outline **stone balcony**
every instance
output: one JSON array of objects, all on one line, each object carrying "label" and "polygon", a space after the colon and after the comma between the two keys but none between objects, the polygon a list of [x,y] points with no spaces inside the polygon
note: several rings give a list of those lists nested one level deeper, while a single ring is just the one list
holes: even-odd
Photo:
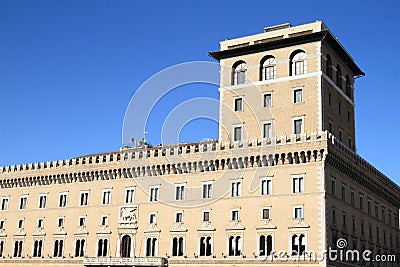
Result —
[{"label": "stone balcony", "polygon": [[159,257],[139,257],[131,258],[111,257],[91,257],[84,259],[84,266],[129,266],[133,267],[140,266],[157,266],[161,267],[163,266],[167,266],[167,261],[165,258]]}]

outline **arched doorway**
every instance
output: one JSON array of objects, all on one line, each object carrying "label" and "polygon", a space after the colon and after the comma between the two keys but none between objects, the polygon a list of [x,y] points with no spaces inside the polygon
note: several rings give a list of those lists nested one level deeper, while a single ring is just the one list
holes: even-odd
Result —
[{"label": "arched doorway", "polygon": [[124,257],[130,257],[131,243],[131,237],[128,235],[124,235],[122,239],[121,250],[121,256]]}]

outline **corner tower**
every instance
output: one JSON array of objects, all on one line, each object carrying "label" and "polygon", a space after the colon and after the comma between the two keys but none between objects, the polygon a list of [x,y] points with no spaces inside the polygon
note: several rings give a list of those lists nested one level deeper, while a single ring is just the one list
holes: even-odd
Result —
[{"label": "corner tower", "polygon": [[219,140],[224,141],[238,141],[250,139],[257,139],[296,135],[299,139],[301,134],[327,130],[334,134],[343,143],[355,151],[354,90],[354,78],[365,75],[351,57],[333,35],[321,21],[292,27],[289,23],[265,28],[263,33],[220,42],[220,51],[210,52],[210,56],[220,61],[220,117]]}]

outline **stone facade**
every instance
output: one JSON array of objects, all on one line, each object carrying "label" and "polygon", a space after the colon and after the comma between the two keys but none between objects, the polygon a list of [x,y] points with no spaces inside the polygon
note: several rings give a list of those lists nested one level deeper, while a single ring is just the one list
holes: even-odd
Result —
[{"label": "stone facade", "polygon": [[[287,24],[266,28],[264,33],[221,42],[221,51],[210,53],[221,65],[219,140],[169,146],[125,148],[118,152],[90,155],[67,160],[2,167],[0,171],[1,200],[0,223],[0,266],[181,266],[216,265],[258,266],[265,265],[340,266],[369,265],[365,263],[327,260],[312,260],[311,250],[320,253],[331,247],[335,249],[340,238],[346,239],[348,249],[371,250],[375,254],[396,255],[397,261],[386,266],[399,266],[400,255],[399,226],[400,188],[394,183],[355,153],[354,90],[354,78],[364,74],[321,21],[293,27]],[[286,261],[278,260],[274,252],[287,251]]]}]

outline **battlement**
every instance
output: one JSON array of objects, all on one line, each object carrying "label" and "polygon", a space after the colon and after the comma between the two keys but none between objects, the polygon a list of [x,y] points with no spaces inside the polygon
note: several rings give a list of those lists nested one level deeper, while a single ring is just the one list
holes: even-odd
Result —
[{"label": "battlement", "polygon": [[331,136],[326,132],[314,132],[309,135],[307,134],[293,135],[289,136],[285,135],[280,137],[266,138],[260,140],[256,139],[244,141],[230,142],[220,142],[216,140],[194,143],[170,145],[166,146],[158,146],[150,148],[134,148],[123,149],[118,152],[113,152],[76,157],[71,159],[50,161],[33,163],[7,166],[0,167],[0,173],[8,173],[39,170],[56,169],[67,167],[78,166],[96,165],[129,160],[138,160],[148,158],[156,158],[174,155],[194,154],[207,152],[211,151],[216,152],[256,147],[290,144],[327,140]]}]

